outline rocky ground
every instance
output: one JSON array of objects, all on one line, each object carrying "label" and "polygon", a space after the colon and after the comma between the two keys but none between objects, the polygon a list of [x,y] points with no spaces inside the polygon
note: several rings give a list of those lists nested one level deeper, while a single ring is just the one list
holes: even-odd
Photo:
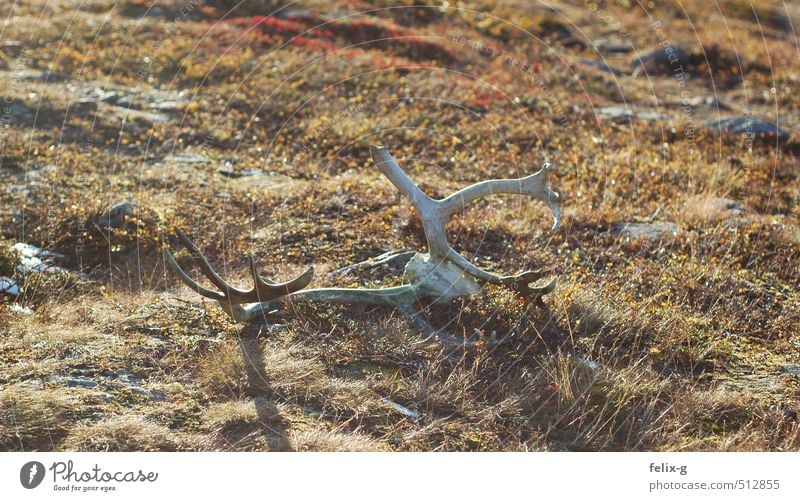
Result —
[{"label": "rocky ground", "polygon": [[[711,4],[557,1],[462,2],[300,1],[82,1],[21,0],[13,4],[0,31],[0,296],[0,448],[7,450],[796,450],[800,445],[800,210],[800,69],[796,33],[798,7],[768,0],[726,0]],[[542,267],[559,281],[542,306],[495,286],[449,305],[422,305],[427,321],[456,335],[477,335],[479,344],[454,354],[421,337],[414,324],[390,308],[295,303],[289,312],[244,325],[232,323],[214,302],[203,300],[166,271],[161,250],[178,248],[174,227],[190,232],[223,276],[246,283],[248,253],[268,276],[287,278],[314,263],[314,286],[386,286],[400,283],[398,266],[350,266],[393,250],[424,250],[420,219],[372,165],[371,144],[384,144],[429,195],[439,198],[478,180],[531,174],[546,160],[554,165],[550,184],[565,196],[563,226],[551,233],[546,207],[518,196],[487,197],[454,217],[448,227],[451,243],[478,265],[502,274]],[[191,269],[187,253],[177,253],[179,262]]]}]

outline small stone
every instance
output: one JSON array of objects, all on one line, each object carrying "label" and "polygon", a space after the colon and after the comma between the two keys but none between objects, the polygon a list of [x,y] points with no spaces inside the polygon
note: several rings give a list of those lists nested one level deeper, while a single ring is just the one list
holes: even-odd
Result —
[{"label": "small stone", "polygon": [[688,104],[692,106],[707,106],[713,109],[724,110],[730,110],[731,108],[726,104],[721,102],[717,97],[711,96],[696,96],[688,100]]},{"label": "small stone", "polygon": [[226,177],[233,178],[251,177],[265,175],[267,174],[264,171],[258,168],[250,168],[239,171],[233,169],[231,165],[226,165],[218,170],[218,173]]},{"label": "small stone", "polygon": [[35,112],[23,104],[16,102],[12,102],[11,104],[4,107],[3,113],[0,117],[0,125],[13,125],[25,123],[32,123],[35,117]]},{"label": "small stone", "polygon": [[708,120],[705,125],[713,132],[721,134],[726,133],[736,135],[743,135],[751,137],[778,137],[782,139],[787,139],[790,134],[787,130],[779,127],[775,124],[759,119],[755,119],[751,117],[740,116],[721,119]]},{"label": "small stone", "polygon": [[110,106],[110,112],[125,120],[141,121],[153,123],[164,123],[168,121],[168,117],[166,115],[158,113],[154,113],[127,108],[120,106]]},{"label": "small stone", "polygon": [[72,388],[80,388],[91,389],[97,387],[98,383],[94,381],[87,378],[70,378],[65,380],[65,386]]},{"label": "small stone", "polygon": [[687,52],[682,46],[676,45],[668,45],[648,52],[637,58],[635,58],[629,63],[633,71],[633,76],[637,76],[641,74],[659,74],[672,73],[675,68],[680,68],[688,62],[688,56]]},{"label": "small stone", "polygon": [[601,40],[596,43],[596,45],[599,51],[606,53],[619,54],[632,52],[634,48],[630,42],[626,42],[611,40]]},{"label": "small stone", "polygon": [[119,94],[114,91],[106,91],[100,88],[91,88],[86,91],[86,95],[80,97],[73,101],[74,103],[83,104],[94,104],[102,102],[113,102],[118,98]]},{"label": "small stone", "polygon": [[42,70],[26,68],[14,73],[14,76],[18,79],[23,81],[44,82],[51,83],[64,81],[69,78],[65,75],[47,70]]},{"label": "small stone", "polygon": [[621,76],[625,74],[625,73],[609,65],[605,61],[597,60],[584,59],[580,61],[580,62],[588,66],[590,66],[615,76]]},{"label": "small stone", "polygon": [[779,367],[779,372],[785,374],[789,374],[793,376],[798,379],[800,379],[800,364],[788,364]]},{"label": "small stone", "polygon": [[123,227],[127,218],[133,217],[138,208],[135,204],[127,201],[122,201],[114,204],[107,209],[97,220],[98,225],[104,229],[119,228]]},{"label": "small stone", "polygon": [[199,164],[210,163],[211,159],[205,156],[199,154],[191,153],[181,153],[183,154],[170,155],[165,158],[166,162],[186,164]]},{"label": "small stone", "polygon": [[620,122],[626,122],[634,118],[650,121],[655,121],[664,119],[667,117],[661,113],[650,111],[637,111],[624,107],[606,107],[598,109],[597,113],[602,116],[608,117]]},{"label": "small stone", "polygon": [[19,57],[24,49],[22,42],[12,40],[8,40],[0,43],[0,52],[3,52],[8,58],[15,59]]},{"label": "small stone", "polygon": [[11,278],[3,276],[0,276],[0,293],[15,297],[19,295],[21,291],[18,282]]},{"label": "small stone", "polygon": [[150,109],[161,111],[174,111],[182,109],[186,103],[183,101],[162,101],[164,102],[151,103],[149,106]]}]

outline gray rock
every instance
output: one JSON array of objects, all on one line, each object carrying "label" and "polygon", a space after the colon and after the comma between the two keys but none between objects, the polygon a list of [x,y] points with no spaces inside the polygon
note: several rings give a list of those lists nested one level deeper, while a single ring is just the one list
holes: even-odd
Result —
[{"label": "gray rock", "polygon": [[166,162],[186,164],[199,164],[210,163],[211,159],[205,156],[199,154],[191,153],[181,153],[183,154],[170,155],[165,158]]},{"label": "gray rock", "polygon": [[25,185],[11,185],[5,188],[5,192],[8,194],[24,192],[25,193],[36,190],[41,188],[41,183],[36,182],[32,182]]},{"label": "gray rock", "polygon": [[7,106],[0,107],[0,126],[10,124],[8,125],[13,125],[33,122],[36,111],[23,104],[18,102],[14,102]]},{"label": "gray rock", "polygon": [[126,384],[131,385],[135,385],[139,384],[142,380],[142,378],[136,375],[125,370],[120,370],[116,371],[112,370],[108,370],[101,373],[104,378],[113,379]]},{"label": "gray rock", "polygon": [[155,6],[147,11],[145,15],[145,16],[150,17],[166,17],[167,15],[167,11],[163,8],[159,6]]},{"label": "gray rock", "polygon": [[80,388],[91,389],[97,387],[98,383],[90,379],[86,378],[78,377],[69,378],[64,381],[65,385],[70,388]]},{"label": "gray rock", "polygon": [[696,96],[691,99],[687,102],[692,106],[707,106],[713,109],[724,110],[730,110],[731,108],[726,104],[720,101],[717,97],[711,96]]},{"label": "gray rock", "polygon": [[11,247],[24,255],[35,255],[36,257],[52,259],[62,259],[66,257],[62,254],[58,253],[39,248],[35,246],[28,244],[18,243]]},{"label": "gray rock", "polygon": [[138,208],[135,204],[127,201],[122,201],[114,204],[107,209],[97,220],[97,225],[105,229],[120,228],[124,226],[126,218],[133,217]]},{"label": "gray rock", "polygon": [[266,173],[262,170],[258,168],[252,168],[246,169],[239,171],[234,170],[230,165],[226,165],[218,170],[218,173],[226,177],[233,178],[251,177],[265,175]]},{"label": "gray rock", "polygon": [[0,276],[0,294],[5,294],[14,297],[18,296],[21,292],[20,287],[17,281],[11,278],[3,276]]},{"label": "gray rock", "polygon": [[651,111],[635,111],[625,107],[605,107],[597,110],[598,114],[615,120],[625,122],[635,118],[650,121],[664,120],[667,117],[665,115]]},{"label": "gray rock", "polygon": [[634,48],[630,42],[617,41],[613,40],[601,40],[596,42],[596,46],[599,51],[606,53],[619,54],[632,52]]},{"label": "gray rock", "polygon": [[46,165],[42,167],[28,171],[24,176],[28,179],[40,179],[58,170],[58,166],[50,164],[52,165]]},{"label": "gray rock", "polygon": [[110,112],[120,118],[126,120],[140,121],[152,123],[166,123],[170,118],[163,114],[137,110],[120,106],[111,106],[109,109]]},{"label": "gray rock", "polygon": [[779,372],[785,374],[789,374],[793,376],[798,379],[800,379],[800,364],[787,364],[779,367]]},{"label": "gray rock", "polygon": [[90,87],[84,91],[84,95],[74,100],[75,103],[82,104],[94,104],[102,102],[109,102],[113,103],[118,101],[119,97],[119,93],[115,91],[108,91],[104,89],[96,87]]},{"label": "gray rock", "polygon": [[601,60],[597,60],[583,59],[579,61],[585,65],[595,68],[599,69],[604,72],[609,73],[615,76],[621,76],[626,74],[622,71],[612,67],[603,61]]},{"label": "gray rock", "polygon": [[14,73],[14,77],[22,81],[37,82],[59,82],[67,80],[69,78],[62,74],[53,72],[48,70],[42,70],[26,68]]},{"label": "gray rock", "polygon": [[0,52],[4,53],[8,58],[15,59],[21,55],[24,49],[22,42],[12,40],[8,40],[0,43]]},{"label": "gray rock", "polygon": [[173,111],[180,110],[186,104],[185,101],[164,101],[162,102],[151,103],[147,106],[151,109],[162,111]]},{"label": "gray rock", "polygon": [[135,105],[137,104],[135,96],[131,95],[122,95],[112,101],[118,106],[128,109],[137,107]]},{"label": "gray rock", "polygon": [[44,388],[44,380],[37,378],[29,378],[31,379],[26,379],[21,382],[22,385],[30,388],[34,388],[39,390]]},{"label": "gray rock", "polygon": [[122,390],[122,391],[148,398],[149,400],[154,401],[165,401],[165,395],[162,391],[158,390],[149,390],[141,387],[137,385],[125,385]]},{"label": "gray rock", "polygon": [[777,136],[782,139],[787,139],[790,133],[786,130],[770,122],[763,120],[745,116],[738,116],[721,119],[708,120],[705,125],[715,133],[725,133],[739,135],[745,135],[753,137],[772,137]]},{"label": "gray rock", "polygon": [[652,241],[661,239],[663,237],[672,236],[676,234],[681,230],[677,224],[670,222],[637,223],[635,222],[617,222],[612,225],[612,233],[617,236],[632,238],[642,238]]},{"label": "gray rock", "polygon": [[151,390],[149,393],[149,397],[151,401],[155,401],[157,402],[164,401],[166,400],[166,396],[164,392],[157,390]]},{"label": "gray rock", "polygon": [[637,76],[641,74],[657,74],[672,73],[675,68],[679,68],[688,62],[688,53],[681,45],[669,45],[667,46],[658,48],[633,59],[630,63],[633,76]]}]

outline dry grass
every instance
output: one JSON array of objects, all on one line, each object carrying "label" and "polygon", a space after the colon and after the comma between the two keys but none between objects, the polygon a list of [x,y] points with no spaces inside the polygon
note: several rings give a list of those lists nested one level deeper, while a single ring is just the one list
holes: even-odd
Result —
[{"label": "dry grass", "polygon": [[168,451],[193,451],[205,449],[201,438],[197,436],[186,435],[148,421],[141,416],[131,415],[109,417],[95,424],[81,426],[71,431],[62,444],[63,450],[78,451],[116,451],[120,452],[139,451],[147,452]]},{"label": "dry grass", "polygon": [[0,395],[0,441],[4,450],[51,450],[61,443],[71,427],[81,419],[91,418],[96,410],[100,400],[96,394],[80,394],[51,389],[43,390],[18,384],[5,386]]}]

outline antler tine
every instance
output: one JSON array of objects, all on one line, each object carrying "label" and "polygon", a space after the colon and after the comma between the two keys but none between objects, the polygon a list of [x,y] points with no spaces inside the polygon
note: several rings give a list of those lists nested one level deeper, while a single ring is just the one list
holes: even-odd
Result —
[{"label": "antler tine", "polygon": [[227,283],[213,268],[207,259],[188,236],[180,228],[175,228],[176,233],[184,246],[191,252],[195,261],[203,273],[220,291],[213,291],[200,285],[189,277],[186,273],[177,263],[169,251],[165,251],[165,257],[169,265],[178,275],[185,284],[203,296],[230,305],[267,302],[300,290],[306,287],[312,280],[314,271],[313,267],[309,267],[303,274],[287,282],[275,282],[259,275],[253,257],[249,256],[249,263],[254,285],[251,290],[244,290],[236,288]]},{"label": "antler tine", "polygon": [[268,278],[262,276],[258,273],[254,257],[251,254],[248,258],[248,264],[255,283],[262,282],[269,285],[273,285],[278,283]]},{"label": "antler tine", "polygon": [[217,273],[204,255],[194,243],[181,229],[176,227],[175,231],[182,243],[190,252],[205,276],[219,289],[227,296],[229,292],[235,292],[244,293],[245,291],[238,290],[232,287]]},{"label": "antler tine", "polygon": [[189,277],[186,273],[180,266],[168,250],[164,250],[164,258],[169,266],[179,277],[186,285],[199,294],[207,298],[217,300],[219,301],[224,299],[224,295],[220,292],[210,290],[200,285]]},{"label": "antler tine", "polygon": [[276,282],[259,275],[256,266],[255,261],[251,255],[249,258],[251,271],[254,282],[254,289],[248,293],[253,294],[259,299],[250,302],[262,302],[271,300],[303,289],[308,286],[313,278],[314,272],[313,266],[311,266],[303,273],[294,279],[286,282]]}]

